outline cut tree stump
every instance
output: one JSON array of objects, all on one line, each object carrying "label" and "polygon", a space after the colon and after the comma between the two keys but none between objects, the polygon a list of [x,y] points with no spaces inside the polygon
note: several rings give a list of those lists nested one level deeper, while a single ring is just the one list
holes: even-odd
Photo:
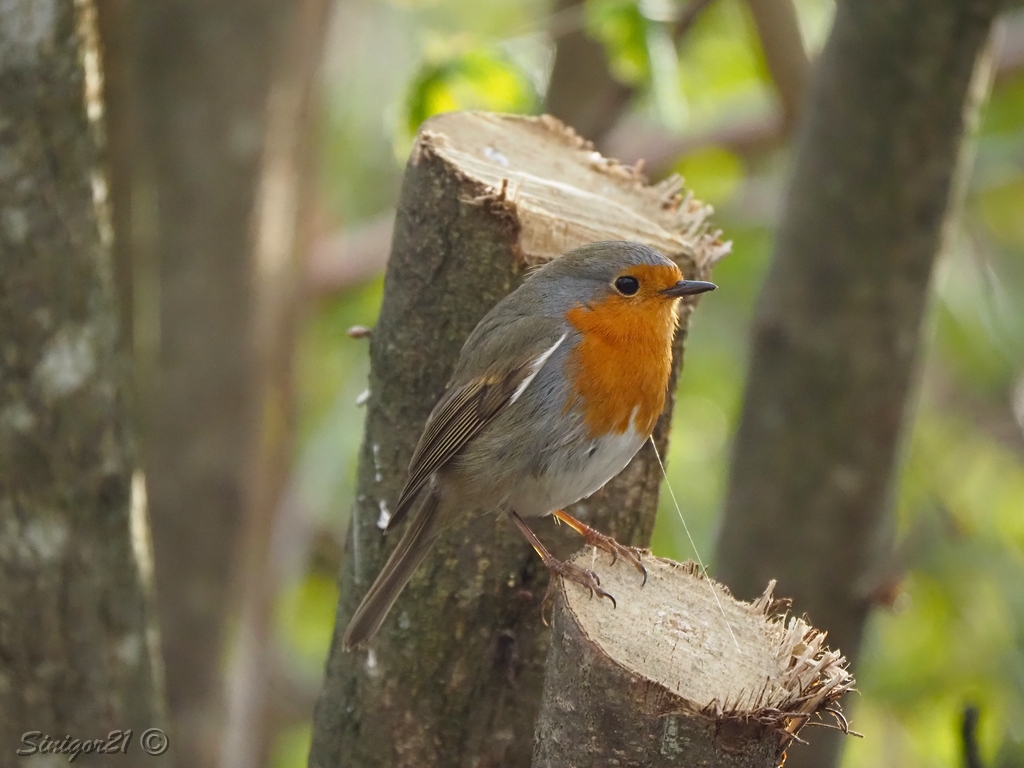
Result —
[{"label": "cut tree stump", "polygon": [[[461,521],[443,534],[392,610],[379,633],[366,650],[343,652],[341,637],[353,611],[399,538],[381,533],[405,479],[409,461],[430,410],[440,396],[467,335],[490,308],[521,283],[526,270],[587,242],[617,239],[644,242],[675,260],[688,278],[709,279],[711,265],[728,250],[707,225],[708,208],[683,192],[678,178],[651,187],[636,170],[606,159],[557,119],[452,112],[428,120],[418,133],[403,179],[379,320],[370,339],[371,363],[365,432],[340,588],[335,634],[315,715],[310,764],[313,768],[529,766],[549,633],[539,615],[548,575],[533,551],[506,520],[489,515]],[[661,473],[650,446],[645,446],[631,464],[600,492],[574,507],[573,514],[628,545],[647,545],[653,527]],[[567,532],[542,521],[536,531],[558,553],[569,554]],[[683,304],[673,374],[678,374],[686,325],[694,302]],[[654,433],[660,449],[665,447],[672,398]]]},{"label": "cut tree stump", "polygon": [[768,768],[778,766],[798,731],[811,719],[848,731],[837,700],[854,685],[843,655],[824,646],[825,635],[798,618],[780,614],[790,601],[773,599],[774,581],[754,603],[737,602],[725,587],[704,576],[694,563],[681,564],[648,555],[643,559],[649,575],[645,586],[633,565],[587,548],[572,558],[576,564],[594,571],[618,605],[592,597],[586,588],[563,580],[556,586],[552,639],[547,660],[543,699],[537,723],[533,768],[567,768],[601,766]]}]

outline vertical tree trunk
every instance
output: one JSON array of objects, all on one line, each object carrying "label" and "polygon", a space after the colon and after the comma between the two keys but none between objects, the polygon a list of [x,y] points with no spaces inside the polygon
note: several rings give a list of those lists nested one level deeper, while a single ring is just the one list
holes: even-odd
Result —
[{"label": "vertical tree trunk", "polygon": [[134,458],[129,420],[130,359],[119,345],[111,233],[99,156],[102,134],[101,74],[93,4],[88,0],[6,4],[0,13],[0,269],[0,608],[0,762],[13,766],[25,732],[38,731],[62,742],[67,734],[80,739],[104,738],[115,728],[135,731],[127,756],[116,756],[126,766],[152,763],[138,746],[142,731],[161,724],[152,617],[144,578],[148,564],[144,508],[130,514]]},{"label": "vertical tree trunk", "polygon": [[260,435],[259,366],[253,250],[254,213],[263,157],[271,78],[290,4],[264,0],[242,3],[225,0],[171,0],[137,3],[137,125],[132,186],[132,237],[136,273],[136,358],[141,368],[146,401],[143,455],[149,487],[156,560],[156,576],[173,734],[182,766],[212,766],[218,761],[224,726],[224,684],[225,628],[239,601],[235,575],[241,556],[254,457]]},{"label": "vertical tree trunk", "polygon": [[277,728],[271,717],[270,687],[279,663],[273,614],[280,587],[280,564],[274,557],[275,545],[282,536],[279,504],[291,468],[295,424],[293,370],[301,286],[298,266],[302,252],[308,248],[315,191],[316,146],[312,139],[318,102],[317,80],[331,0],[297,0],[284,31],[281,54],[275,65],[267,109],[266,133],[255,217],[255,242],[253,248],[255,346],[258,352],[257,395],[262,415],[256,455],[250,472],[242,560],[235,578],[240,592],[237,641],[234,645],[228,676],[227,721],[223,738],[221,768],[247,768],[267,765]]},{"label": "vertical tree trunk", "polygon": [[[855,661],[870,603],[871,575],[886,558],[893,473],[917,358],[931,272],[950,205],[952,183],[963,143],[973,73],[1001,3],[995,0],[842,1],[816,76],[773,262],[756,313],[752,359],[717,558],[719,577],[741,597],[753,597],[770,577],[838,645]],[[810,749],[792,749],[793,767],[833,765],[840,742],[829,734],[816,734]]]},{"label": "vertical tree trunk", "polygon": [[[385,298],[371,344],[370,400],[340,594],[335,635],[316,712],[310,765],[319,768],[347,766],[529,766],[548,635],[539,615],[547,575],[535,554],[510,524],[490,516],[467,520],[449,530],[411,581],[369,650],[344,653],[340,640],[351,613],[377,573],[395,540],[384,540],[380,529],[396,499],[423,423],[444,386],[464,339],[485,312],[520,282],[525,266],[543,262],[570,248],[597,239],[630,239],[645,242],[678,260],[687,277],[704,278],[723,247],[705,231],[705,209],[694,200],[678,198],[679,183],[648,188],[631,170],[604,159],[553,118],[516,118],[474,113],[455,113],[434,118],[422,127],[406,170],[385,283]],[[576,506],[576,515],[624,542],[645,545],[653,527],[661,471],[647,446],[621,475],[598,494]],[[669,405],[655,434],[664,448]],[[555,529],[541,524],[540,535],[552,542]],[[690,307],[686,306],[679,341],[681,346]]]}]

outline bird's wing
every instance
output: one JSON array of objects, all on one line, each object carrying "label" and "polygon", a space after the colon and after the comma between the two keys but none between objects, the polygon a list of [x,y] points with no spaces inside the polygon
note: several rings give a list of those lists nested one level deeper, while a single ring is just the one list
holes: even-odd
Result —
[{"label": "bird's wing", "polygon": [[[390,531],[405,517],[416,498],[432,474],[442,467],[509,404],[515,402],[568,334],[544,318],[522,318],[526,325],[537,327],[511,329],[513,337],[535,339],[518,355],[507,355],[507,338],[490,340],[472,337],[463,350],[460,364],[447,389],[431,413],[411,460],[408,478],[385,530]],[[479,372],[471,371],[463,362],[468,357],[475,362]]]}]

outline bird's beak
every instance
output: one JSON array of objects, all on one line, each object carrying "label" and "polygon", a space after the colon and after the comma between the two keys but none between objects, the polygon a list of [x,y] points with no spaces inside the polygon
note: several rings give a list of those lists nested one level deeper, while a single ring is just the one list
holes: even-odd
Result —
[{"label": "bird's beak", "polygon": [[714,290],[718,287],[710,282],[691,280],[680,280],[674,285],[659,292],[662,296],[674,298],[702,293]]}]

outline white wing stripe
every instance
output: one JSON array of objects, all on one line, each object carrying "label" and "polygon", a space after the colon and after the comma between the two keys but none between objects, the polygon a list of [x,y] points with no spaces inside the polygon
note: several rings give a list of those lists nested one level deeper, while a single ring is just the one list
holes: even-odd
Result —
[{"label": "white wing stripe", "polygon": [[536,376],[544,364],[567,337],[567,333],[564,333],[554,344],[540,355],[537,358],[532,365],[530,373],[524,379],[517,388],[509,400],[510,405],[518,399]]}]

